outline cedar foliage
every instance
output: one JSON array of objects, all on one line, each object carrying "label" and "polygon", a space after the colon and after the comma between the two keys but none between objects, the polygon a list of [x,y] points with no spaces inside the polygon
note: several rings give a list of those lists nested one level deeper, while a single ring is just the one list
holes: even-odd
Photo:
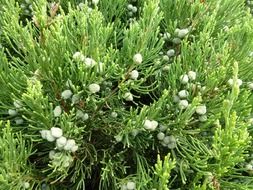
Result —
[{"label": "cedar foliage", "polygon": [[[0,127],[0,189],[12,190],[29,189],[55,190],[60,189],[91,189],[112,190],[129,188],[130,183],[135,184],[135,189],[177,190],[208,190],[231,189],[242,190],[253,189],[252,136],[253,118],[252,108],[253,56],[253,20],[244,0],[139,0],[135,1],[121,0],[100,0],[96,6],[90,1],[75,0],[54,2],[43,0],[30,1],[0,0]],[[64,138],[73,139],[78,146],[77,150],[72,152],[55,146],[57,142],[50,142],[42,138],[42,131],[53,127],[62,128]],[[187,90],[187,97],[181,99],[187,100],[189,104],[184,110],[177,94],[182,90]],[[196,78],[182,84],[182,77],[190,71],[196,72]],[[147,120],[160,125],[152,130],[147,128]],[[133,58],[138,52],[144,60],[138,65]],[[99,84],[99,90],[94,94],[90,88],[89,84]],[[181,38],[177,37],[179,29],[187,29],[187,34]],[[205,105],[207,114],[200,115],[195,111]],[[129,3],[138,9],[134,12],[129,11]],[[133,70],[138,70],[137,80],[131,75]],[[133,96],[133,101],[127,101],[126,93]],[[91,62],[95,66],[87,67],[87,57]],[[64,93],[65,89],[71,93],[66,99]],[[163,133],[169,142],[160,139]],[[174,49],[173,56],[166,51]],[[49,157],[53,150],[55,154]]]}]

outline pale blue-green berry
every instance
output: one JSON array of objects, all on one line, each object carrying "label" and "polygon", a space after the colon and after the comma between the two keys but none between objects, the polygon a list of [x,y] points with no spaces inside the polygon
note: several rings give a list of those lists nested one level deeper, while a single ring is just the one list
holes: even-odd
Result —
[{"label": "pale blue-green berry", "polygon": [[71,90],[65,90],[61,93],[61,97],[65,100],[66,100],[70,98],[71,98],[72,94],[73,94]]},{"label": "pale blue-green berry", "polygon": [[130,75],[131,79],[136,80],[137,80],[138,76],[139,76],[139,72],[136,70],[132,70],[134,71],[131,71]]},{"label": "pale blue-green berry", "polygon": [[150,120],[146,119],[144,122],[144,128],[148,130],[152,130],[153,126],[152,122]]},{"label": "pale blue-green berry", "polygon": [[96,93],[100,91],[100,86],[98,84],[94,83],[92,85],[91,83],[88,87],[90,92],[92,93]]},{"label": "pale blue-green berry", "polygon": [[170,65],[166,65],[163,67],[163,71],[169,71],[171,67]]},{"label": "pale blue-green berry", "polygon": [[23,124],[24,122],[25,121],[21,118],[16,118],[15,121],[16,124],[19,125]]},{"label": "pale blue-green berry", "polygon": [[168,55],[164,55],[163,57],[163,61],[169,61],[170,60]]},{"label": "pale blue-green berry", "polygon": [[82,118],[84,114],[81,110],[77,110],[76,115],[77,118]]},{"label": "pale blue-green berry", "polygon": [[199,117],[199,121],[202,122],[208,121],[207,120],[207,116],[205,115],[200,115]]},{"label": "pale blue-green berry", "polygon": [[46,131],[46,140],[50,142],[51,142],[55,141],[55,137],[52,135],[51,131],[47,130]]},{"label": "pale blue-green berry", "polygon": [[127,7],[127,8],[130,12],[131,10],[132,12],[133,6],[132,4],[128,4]]},{"label": "pale blue-green berry", "polygon": [[47,184],[46,183],[42,183],[41,188],[41,190],[47,190]]},{"label": "pale blue-green berry", "polygon": [[56,147],[59,149],[61,149],[66,145],[67,141],[66,137],[62,136],[56,140]]},{"label": "pale blue-green berry", "polygon": [[159,132],[157,135],[158,140],[162,140],[161,141],[165,138],[165,134],[163,132]]},{"label": "pale blue-green berry", "polygon": [[80,96],[77,94],[75,94],[73,95],[71,100],[72,104],[77,104],[80,100]]},{"label": "pale blue-green berry", "polygon": [[94,67],[96,65],[96,61],[91,58],[86,58],[85,57],[84,62],[87,67]]},{"label": "pale blue-green berry", "polygon": [[121,135],[118,135],[114,136],[114,137],[117,142],[121,142],[123,138]]},{"label": "pale blue-green berry", "polygon": [[174,149],[176,147],[176,143],[174,142],[169,143],[167,146],[169,149]]},{"label": "pale blue-green berry", "polygon": [[121,190],[128,190],[127,185],[123,184],[121,187]]},{"label": "pale blue-green berry", "polygon": [[130,92],[126,92],[123,97],[126,101],[133,101],[133,96]]},{"label": "pale blue-green berry", "polygon": [[136,6],[133,6],[132,11],[133,13],[137,13],[138,10]]},{"label": "pale blue-green berry", "polygon": [[176,147],[176,140],[174,136],[172,135],[170,136],[169,137],[169,142],[167,146],[168,146],[168,148],[172,149]]},{"label": "pale blue-green berry", "polygon": [[72,147],[70,151],[74,153],[75,152],[78,150],[78,146],[76,145]]},{"label": "pale blue-green berry", "polygon": [[77,61],[84,61],[85,60],[85,56],[80,52],[75,52],[73,55],[73,59]]},{"label": "pale blue-green berry", "polygon": [[23,10],[24,9],[26,8],[26,5],[22,3],[20,6]]},{"label": "pale blue-green berry", "polygon": [[76,144],[75,145],[75,140],[71,139],[70,139],[68,140],[67,141],[65,147],[64,145],[64,150],[66,150],[70,151]]},{"label": "pale blue-green berry", "polygon": [[80,9],[83,9],[85,5],[84,3],[79,3],[78,6]]},{"label": "pale blue-green berry", "polygon": [[206,106],[204,105],[200,105],[196,107],[196,113],[200,115],[205,115],[207,111]]},{"label": "pale blue-green berry", "polygon": [[88,120],[89,116],[88,113],[84,113],[83,118],[82,116],[83,121]]},{"label": "pale blue-green berry", "polygon": [[184,38],[189,32],[189,30],[187,29],[180,29],[182,30],[178,30],[177,34],[179,38]]},{"label": "pale blue-green berry", "polygon": [[186,90],[181,90],[180,92],[179,90],[178,96],[181,98],[187,98],[189,96],[189,92]]},{"label": "pale blue-green berry", "polygon": [[129,17],[133,17],[134,13],[131,11],[129,11],[128,14]]},{"label": "pale blue-green berry", "polygon": [[152,126],[151,130],[155,130],[158,126],[158,122],[154,120],[151,121]]},{"label": "pale blue-green berry", "polygon": [[128,190],[133,190],[137,187],[136,186],[135,182],[129,181],[128,181],[126,185]]},{"label": "pale blue-green berry", "polygon": [[99,2],[99,0],[92,0],[92,4],[95,5],[97,5]]},{"label": "pale blue-green berry", "polygon": [[142,57],[143,56],[139,53],[138,53],[134,55],[133,58],[134,63],[139,64],[141,64],[143,60]]},{"label": "pale blue-green berry", "polygon": [[167,32],[163,34],[163,39],[165,40],[169,40],[170,37],[171,39],[171,34]]},{"label": "pale blue-green berry", "polygon": [[188,74],[189,79],[193,81],[196,80],[196,72],[192,71],[189,71]]},{"label": "pale blue-green berry", "polygon": [[56,106],[53,112],[54,113],[54,117],[59,117],[61,115],[62,111],[62,110],[60,106]]},{"label": "pale blue-green berry", "polygon": [[112,112],[111,115],[114,119],[115,118],[119,115],[115,112]]},{"label": "pale blue-green berry", "polygon": [[29,189],[30,187],[30,183],[29,182],[25,182],[23,183],[24,189]]},{"label": "pale blue-green berry", "polygon": [[173,49],[171,49],[167,51],[167,55],[170,57],[174,56],[175,54],[175,50]]},{"label": "pale blue-green berry", "polygon": [[163,143],[167,145],[168,144],[170,143],[170,138],[171,137],[167,136],[163,138]]},{"label": "pale blue-green berry", "polygon": [[185,109],[189,106],[187,105],[189,105],[187,100],[180,100],[179,105],[179,109],[182,109],[180,110]]},{"label": "pale blue-green berry", "polygon": [[180,44],[181,43],[181,39],[179,38],[173,38],[172,41],[174,44]]},{"label": "pale blue-green berry", "polygon": [[63,132],[61,128],[56,127],[52,127],[50,130],[53,137],[58,138],[60,138],[63,134]]},{"label": "pale blue-green berry", "polygon": [[41,130],[40,133],[42,138],[45,139],[46,139],[47,134],[48,133],[46,132],[50,130]]},{"label": "pale blue-green berry", "polygon": [[76,113],[76,117],[83,120],[84,121],[88,119],[89,117],[90,116],[86,113],[84,113],[80,110],[79,109]]},{"label": "pale blue-green berry", "polygon": [[[233,79],[229,79],[228,82],[228,83],[231,87],[232,85],[233,87],[234,81]],[[242,80],[241,79],[237,79],[237,85],[240,86],[242,85]]]},{"label": "pale blue-green berry", "polygon": [[13,109],[9,109],[8,112],[9,115],[11,116],[15,116],[19,113],[17,111]]},{"label": "pale blue-green berry", "polygon": [[189,80],[189,79],[188,75],[181,75],[180,78],[181,83],[183,84],[187,84]]}]

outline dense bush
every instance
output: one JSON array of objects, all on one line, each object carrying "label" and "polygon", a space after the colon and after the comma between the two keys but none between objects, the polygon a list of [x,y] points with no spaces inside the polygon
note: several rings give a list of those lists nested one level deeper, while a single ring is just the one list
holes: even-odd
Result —
[{"label": "dense bush", "polygon": [[43,0],[29,1],[0,0],[0,124],[0,189],[7,190],[34,189],[50,190],[67,189],[73,190],[88,189],[114,190],[118,189],[163,190],[170,189],[179,190],[233,189],[240,190],[253,189],[253,163],[252,138],[253,116],[252,112],[253,98],[253,52],[253,20],[244,0],[116,0],[68,1],[64,0],[57,2]]}]

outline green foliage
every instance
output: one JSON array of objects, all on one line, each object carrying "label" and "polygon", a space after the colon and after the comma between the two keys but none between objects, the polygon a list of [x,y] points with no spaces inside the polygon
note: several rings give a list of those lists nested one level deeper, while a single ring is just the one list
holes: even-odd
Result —
[{"label": "green foliage", "polygon": [[45,190],[68,189],[100,189],[106,190],[123,189],[156,190],[177,189],[183,190],[194,189],[204,190],[235,189],[253,189],[252,132],[253,81],[253,41],[253,19],[246,7],[244,0],[202,0],[198,1],[180,0],[141,0],[137,1],[119,0],[101,0],[97,3],[91,0],[51,1],[44,0],[30,1],[0,0],[0,125],[0,189],[41,189]]}]

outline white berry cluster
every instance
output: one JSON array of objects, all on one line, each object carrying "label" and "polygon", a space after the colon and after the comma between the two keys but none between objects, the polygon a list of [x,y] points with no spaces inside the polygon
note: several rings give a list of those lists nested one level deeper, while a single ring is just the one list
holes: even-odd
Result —
[{"label": "white berry cluster", "polygon": [[198,107],[197,105],[195,112],[196,110],[196,112],[199,116],[199,121],[203,122],[207,121],[207,115],[206,117],[207,109],[205,105],[199,105]]},{"label": "white berry cluster", "polygon": [[158,127],[158,122],[154,120],[152,120],[146,119],[144,122],[144,127],[146,130],[153,131]]},{"label": "white berry cluster", "polygon": [[160,37],[161,37],[166,41],[167,41],[171,38],[171,34],[167,32],[163,33],[160,33]]},{"label": "white berry cluster", "polygon": [[[177,44],[175,45],[180,44],[182,39],[188,35],[189,31],[189,29],[188,28],[180,29],[176,28],[178,29],[175,29],[174,33],[174,37],[172,39],[171,38],[172,37],[170,33],[167,33],[161,34],[161,38],[162,36],[164,40],[167,41],[168,41],[170,38],[173,44],[174,42],[174,44]],[[164,58],[166,58],[165,56]]]},{"label": "white berry cluster", "polygon": [[81,52],[75,52],[73,55],[73,60],[75,60],[75,61],[84,63],[87,68],[91,68],[95,66],[96,64],[97,66],[97,62],[93,59],[89,57],[85,57]]},{"label": "white berry cluster", "polygon": [[84,121],[88,120],[89,116],[88,113],[84,113],[83,111],[79,110],[77,110],[76,115],[77,118],[83,120]]},{"label": "white berry cluster", "polygon": [[[61,94],[61,98],[64,100],[72,99],[71,100],[72,104],[75,104],[79,102],[80,98],[78,94],[73,94],[73,92],[71,90],[67,89],[68,90],[64,90]],[[54,110],[54,115],[55,117],[59,117],[60,116],[62,111],[60,106],[56,106]],[[69,89],[72,85],[73,86],[72,82],[71,80],[67,80],[66,85]]]},{"label": "white berry cluster", "polygon": [[128,4],[127,6],[128,12],[128,16],[131,17],[132,17],[137,13],[138,9],[137,7],[131,4]]},{"label": "white berry cluster", "polygon": [[176,147],[176,139],[173,135],[167,136],[166,136],[164,132],[160,131],[157,135],[158,140],[159,140],[164,147],[168,147],[168,148],[172,149]]},{"label": "white berry cluster", "polygon": [[170,58],[175,56],[175,52],[176,53],[174,49],[169,49],[164,56],[163,53],[164,52],[159,53],[163,55],[163,58],[162,57],[163,61],[167,61],[166,62],[170,60]]},{"label": "white berry cluster", "polygon": [[13,104],[15,108],[14,109],[10,109],[8,110],[8,114],[10,117],[14,117],[14,120],[17,125],[19,125],[23,124],[24,121],[22,117],[20,117],[18,111],[19,113],[19,110],[23,107],[22,103],[18,100],[15,100]]},{"label": "white berry cluster", "polygon": [[[189,105],[189,104],[187,99],[189,95],[189,92],[187,90],[183,89],[179,91],[178,94],[174,96],[174,102],[178,103],[178,106],[180,110],[182,110],[186,109]],[[196,79],[196,72],[192,71],[189,71],[188,74],[184,74],[180,76],[180,80],[181,84],[186,85],[187,85],[189,81],[195,81]]]},{"label": "white berry cluster", "polygon": [[24,2],[20,4],[21,9],[23,10],[24,14],[28,16],[32,16],[33,14],[33,12],[32,1],[28,0],[25,0]]},{"label": "white berry cluster", "polygon": [[[228,82],[229,86],[231,86],[231,88],[234,84],[234,79],[229,79]],[[236,82],[239,87],[243,84],[241,83],[243,83],[241,79],[237,79],[237,81]]]},{"label": "white berry cluster", "polygon": [[[143,61],[142,55],[140,53],[136,53],[133,57],[133,60],[134,64],[138,64],[137,65],[142,63]],[[137,70],[133,70],[129,73],[129,77],[134,80],[137,80],[139,76],[139,72]],[[127,101],[133,101],[133,97],[132,93],[128,92],[126,92],[125,94],[124,92],[123,98]]]},{"label": "white berry cluster", "polygon": [[122,185],[121,188],[121,190],[135,190],[136,188],[136,183],[132,181],[128,181],[127,183]]},{"label": "white berry cluster", "polygon": [[76,152],[78,148],[77,144],[76,146],[75,140],[71,139],[67,139],[67,138],[63,136],[63,130],[57,127],[53,127],[49,130],[42,130],[40,131],[42,138],[48,140],[46,141],[52,142],[56,141],[56,148],[59,150],[64,150],[72,152]]},{"label": "white berry cluster", "polygon": [[168,147],[168,148],[172,149],[176,147],[176,138],[172,135],[166,135],[166,130],[167,132],[168,127],[164,125],[160,125],[159,129],[159,133],[157,134],[157,138],[164,147]]}]

